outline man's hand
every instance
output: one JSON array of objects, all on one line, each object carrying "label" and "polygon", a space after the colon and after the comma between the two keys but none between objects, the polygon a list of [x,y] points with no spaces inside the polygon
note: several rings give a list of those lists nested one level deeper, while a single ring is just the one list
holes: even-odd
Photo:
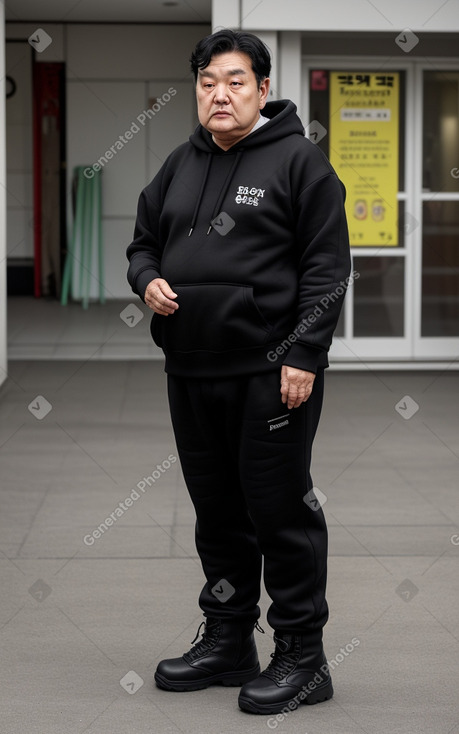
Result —
[{"label": "man's hand", "polygon": [[312,391],[315,374],[307,371],[292,367],[287,365],[283,365],[281,371],[281,387],[282,403],[287,403],[288,410],[298,407],[309,398]]},{"label": "man's hand", "polygon": [[179,305],[170,299],[176,298],[177,294],[173,292],[166,280],[160,278],[156,278],[149,283],[146,289],[144,297],[145,303],[156,313],[167,316],[179,308]]}]

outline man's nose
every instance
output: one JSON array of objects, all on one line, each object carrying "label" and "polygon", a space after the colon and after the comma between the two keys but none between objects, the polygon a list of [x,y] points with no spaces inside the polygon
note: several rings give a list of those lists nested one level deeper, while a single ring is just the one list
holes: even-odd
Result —
[{"label": "man's nose", "polygon": [[226,87],[224,84],[217,84],[215,88],[214,95],[215,102],[218,104],[223,104],[228,102],[228,97]]}]

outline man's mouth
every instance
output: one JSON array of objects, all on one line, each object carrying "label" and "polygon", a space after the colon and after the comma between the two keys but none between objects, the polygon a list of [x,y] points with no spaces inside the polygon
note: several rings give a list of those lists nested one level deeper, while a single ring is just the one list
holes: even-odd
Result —
[{"label": "man's mouth", "polygon": [[230,113],[229,113],[225,111],[218,111],[214,113],[213,116],[222,117],[230,116]]}]

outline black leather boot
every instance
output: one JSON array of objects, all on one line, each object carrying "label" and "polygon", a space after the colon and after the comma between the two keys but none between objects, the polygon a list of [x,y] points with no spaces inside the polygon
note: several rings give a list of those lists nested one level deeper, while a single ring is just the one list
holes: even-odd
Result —
[{"label": "black leather boot", "polygon": [[278,713],[282,711],[289,713],[294,710],[301,704],[314,704],[333,698],[333,689],[330,675],[321,640],[311,643],[311,637],[277,632],[273,636],[276,644],[275,652],[271,654],[272,661],[259,677],[242,686],[239,696],[239,707],[244,711],[260,714]]},{"label": "black leather boot", "polygon": [[198,634],[203,624],[205,628],[201,640],[180,658],[167,659],[160,662],[155,673],[155,680],[158,687],[169,691],[194,691],[218,684],[229,686],[238,686],[259,676],[260,668],[253,633],[254,623],[238,623],[210,617],[199,627]]}]

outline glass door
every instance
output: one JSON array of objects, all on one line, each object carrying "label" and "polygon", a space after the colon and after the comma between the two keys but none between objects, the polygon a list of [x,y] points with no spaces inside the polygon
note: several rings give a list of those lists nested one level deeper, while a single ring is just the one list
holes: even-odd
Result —
[{"label": "glass door", "polygon": [[307,85],[307,110],[303,111],[307,136],[325,152],[347,189],[347,212],[355,278],[349,290],[335,337],[331,356],[341,361],[389,361],[412,358],[413,345],[410,328],[412,301],[410,274],[413,248],[418,223],[413,214],[411,182],[407,173],[411,152],[412,136],[406,134],[413,124],[409,88],[412,84],[412,65],[390,68],[372,60],[325,60],[304,65],[304,78]]},{"label": "glass door", "polygon": [[422,123],[422,157],[422,186],[420,212],[422,223],[422,238],[418,261],[418,326],[415,343],[415,357],[422,358],[453,360],[459,358],[459,93],[459,70],[435,64],[434,70],[419,69],[420,107]]}]

